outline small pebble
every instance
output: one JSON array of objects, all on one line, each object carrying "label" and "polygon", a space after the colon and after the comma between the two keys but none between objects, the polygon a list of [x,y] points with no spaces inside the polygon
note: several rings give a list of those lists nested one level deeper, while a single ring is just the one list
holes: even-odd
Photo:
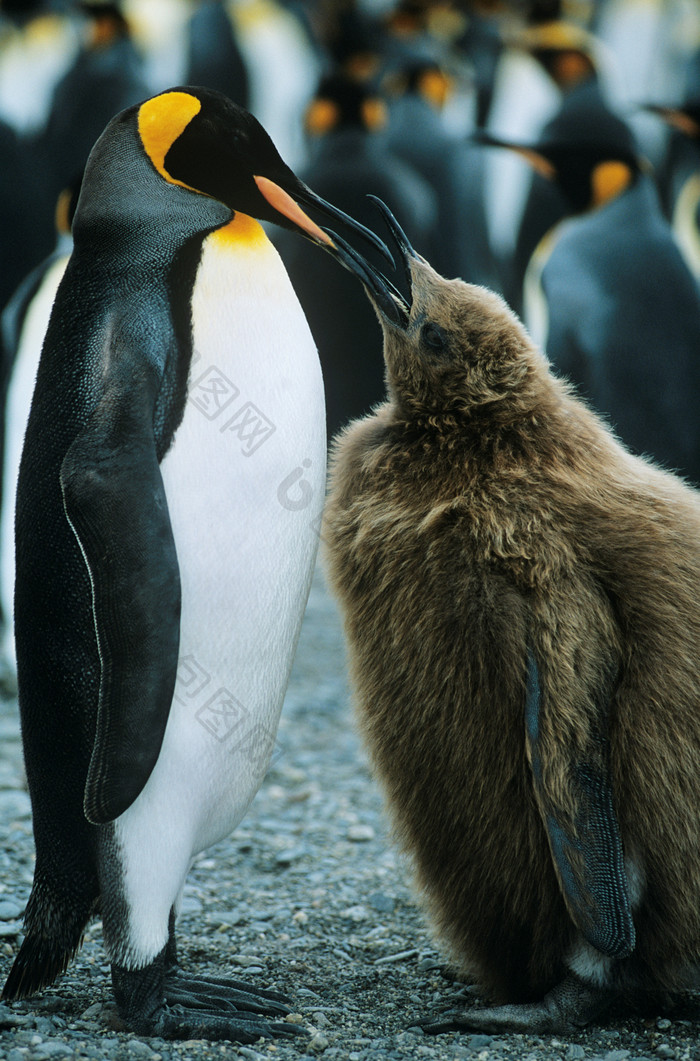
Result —
[{"label": "small pebble", "polygon": [[340,912],[340,916],[352,921],[358,923],[368,920],[369,916],[367,908],[362,905],[354,905]]},{"label": "small pebble", "polygon": [[58,1057],[73,1056],[73,1049],[65,1043],[57,1041],[45,1041],[34,1048],[33,1059],[53,1058]]},{"label": "small pebble", "polygon": [[320,1053],[326,1050],[329,1045],[329,1041],[325,1035],[322,1032],[318,1031],[310,1039],[307,1044],[307,1048],[316,1053]]},{"label": "small pebble", "polygon": [[128,1043],[127,1048],[130,1056],[137,1058],[142,1058],[146,1061],[153,1061],[155,1054],[151,1047],[145,1042],[141,1040],[135,1039]]},{"label": "small pebble", "polygon": [[4,1005],[0,1004],[0,1028],[13,1028],[25,1026],[33,1022],[33,1018],[14,1011]]},{"label": "small pebble", "polygon": [[416,949],[410,949],[390,955],[386,955],[375,960],[375,965],[388,964],[390,963],[406,961],[417,956],[418,952]]},{"label": "small pebble", "polygon": [[369,896],[368,901],[371,907],[375,910],[381,913],[392,913],[395,906],[395,900],[381,892],[375,892]]},{"label": "small pebble", "polygon": [[50,1018],[44,1017],[37,1017],[35,1021],[35,1026],[38,1033],[44,1036],[50,1036],[55,1032],[56,1028],[55,1024]]},{"label": "small pebble", "polygon": [[0,922],[0,938],[8,938],[15,937],[22,933],[23,927],[21,920],[16,921]]},{"label": "small pebble", "polygon": [[354,842],[366,842],[375,839],[375,831],[371,826],[364,824],[354,824],[349,826],[346,834],[348,839]]},{"label": "small pebble", "polygon": [[565,1061],[578,1061],[585,1057],[585,1052],[582,1046],[578,1044],[570,1044],[567,1049],[565,1055]]},{"label": "small pebble", "polygon": [[493,1041],[492,1037],[488,1035],[477,1034],[469,1037],[468,1044],[469,1049],[474,1052],[490,1048]]},{"label": "small pebble", "polygon": [[659,1018],[656,1023],[657,1029],[662,1031],[671,1029],[672,1024],[671,1020],[667,1018]]},{"label": "small pebble", "polygon": [[302,858],[307,854],[306,848],[300,847],[298,848],[293,848],[281,851],[276,856],[275,861],[277,865],[282,866],[290,865]]},{"label": "small pebble", "polygon": [[225,926],[232,927],[246,921],[246,916],[245,911],[238,909],[232,910],[217,910],[215,914],[215,920]]},{"label": "small pebble", "polygon": [[24,909],[12,900],[2,899],[0,902],[0,921],[13,921],[21,918]]},{"label": "small pebble", "polygon": [[658,1057],[664,1059],[672,1059],[676,1057],[676,1052],[669,1044],[664,1043],[657,1045],[655,1052]]},{"label": "small pebble", "polygon": [[0,792],[0,820],[16,822],[25,818],[31,818],[31,802],[28,793],[16,789]]},{"label": "small pebble", "polygon": [[185,894],[182,901],[181,909],[181,913],[185,915],[192,913],[200,913],[203,908],[202,900],[197,896],[193,894]]}]

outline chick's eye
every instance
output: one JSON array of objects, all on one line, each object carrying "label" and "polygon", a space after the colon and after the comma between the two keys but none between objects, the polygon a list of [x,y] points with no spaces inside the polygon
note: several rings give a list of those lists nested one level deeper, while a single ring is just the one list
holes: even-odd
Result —
[{"label": "chick's eye", "polygon": [[421,339],[424,345],[433,351],[439,352],[444,350],[448,344],[448,338],[445,332],[439,325],[434,322],[428,322],[423,327],[421,331]]}]

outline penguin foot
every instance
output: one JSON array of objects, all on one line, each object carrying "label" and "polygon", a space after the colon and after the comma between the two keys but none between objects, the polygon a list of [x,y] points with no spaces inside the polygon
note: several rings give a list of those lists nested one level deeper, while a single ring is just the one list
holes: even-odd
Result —
[{"label": "penguin foot", "polygon": [[229,1012],[241,1010],[251,1010],[266,1016],[285,1016],[291,1011],[288,1001],[282,994],[232,979],[191,977],[179,971],[166,973],[164,988],[166,1003],[193,1009],[205,1009]]},{"label": "penguin foot", "polygon": [[465,1030],[490,1033],[515,1032],[540,1034],[545,1033],[560,1034],[574,1032],[581,1029],[603,1013],[614,1001],[615,993],[608,988],[596,987],[585,983],[570,973],[564,980],[544,996],[542,1002],[527,1004],[510,1004],[494,1007],[447,1011],[439,1016],[427,1018],[413,1023],[427,1034],[439,1034],[444,1032]]},{"label": "penguin foot", "polygon": [[239,981],[191,977],[174,970],[166,970],[163,952],[148,966],[138,971],[112,965],[112,981],[120,1017],[135,1034],[173,1039],[187,1039],[194,1038],[252,1043],[261,1038],[291,1038],[308,1035],[305,1029],[291,1023],[265,1019],[284,1016],[291,1011],[283,996],[275,992],[257,988]]},{"label": "penguin foot", "polygon": [[254,1043],[263,1038],[283,1038],[294,1039],[301,1035],[308,1036],[307,1031],[289,1023],[263,1021],[253,1013],[240,1010],[235,1016],[223,1016],[202,1011],[188,1010],[178,1005],[172,1007],[164,1006],[149,1020],[144,1019],[132,1025],[136,1034],[174,1040],[202,1039],[216,1041],[225,1040],[247,1044]]}]

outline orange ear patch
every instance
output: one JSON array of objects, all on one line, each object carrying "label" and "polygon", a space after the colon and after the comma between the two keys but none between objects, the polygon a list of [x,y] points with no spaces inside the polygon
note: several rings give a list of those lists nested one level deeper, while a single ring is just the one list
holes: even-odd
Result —
[{"label": "orange ear patch", "polygon": [[610,160],[599,163],[593,171],[591,179],[592,205],[599,206],[620,194],[629,186],[633,178],[632,170],[626,163],[616,160]]},{"label": "orange ear patch", "polygon": [[171,177],[165,168],[164,162],[167,152],[201,108],[201,101],[187,92],[166,92],[143,103],[138,112],[138,131],[145,150],[159,174],[169,182],[185,187],[189,186]]},{"label": "orange ear patch", "polygon": [[312,136],[322,136],[327,134],[338,125],[340,118],[340,109],[334,101],[323,98],[319,98],[312,101],[308,106],[305,117],[305,131]]}]

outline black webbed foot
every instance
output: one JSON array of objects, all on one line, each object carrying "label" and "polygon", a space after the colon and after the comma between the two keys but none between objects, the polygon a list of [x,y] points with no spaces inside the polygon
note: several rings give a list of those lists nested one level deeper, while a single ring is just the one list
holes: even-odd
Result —
[{"label": "black webbed foot", "polygon": [[427,1034],[439,1034],[444,1032],[465,1030],[489,1033],[516,1032],[538,1034],[565,1034],[580,1030],[605,1011],[615,999],[615,993],[608,988],[593,987],[570,974],[544,997],[540,1003],[514,1004],[491,1007],[448,1011],[435,1017],[429,1017],[413,1023]]},{"label": "black webbed foot", "polygon": [[302,1028],[292,1023],[273,1019],[283,1017],[291,1011],[283,995],[238,981],[220,978],[208,979],[187,975],[167,962],[164,950],[149,966],[135,971],[112,965],[112,979],[114,992],[121,1018],[130,1029],[140,1035],[177,1039],[197,1038],[252,1043],[260,1038],[291,1037],[309,1034]]},{"label": "black webbed foot", "polygon": [[290,1011],[290,1007],[285,997],[279,993],[257,988],[249,983],[221,978],[203,978],[190,976],[179,970],[166,972],[164,984],[165,1001],[169,1005],[178,1005],[192,1009],[206,1009],[214,1011],[229,1012],[245,1010],[269,1017],[285,1017]]},{"label": "black webbed foot", "polygon": [[291,1002],[284,994],[268,989],[261,988],[232,978],[218,977],[200,977],[187,975],[181,967],[166,970],[165,979],[166,1000],[170,1001],[176,993],[191,991],[195,997],[209,993],[212,997],[219,996],[223,999],[229,999],[236,1003],[257,1003],[260,1007],[264,1002],[268,1005],[267,1009],[260,1008],[261,1013],[269,1015],[285,1015],[291,1011]]}]

